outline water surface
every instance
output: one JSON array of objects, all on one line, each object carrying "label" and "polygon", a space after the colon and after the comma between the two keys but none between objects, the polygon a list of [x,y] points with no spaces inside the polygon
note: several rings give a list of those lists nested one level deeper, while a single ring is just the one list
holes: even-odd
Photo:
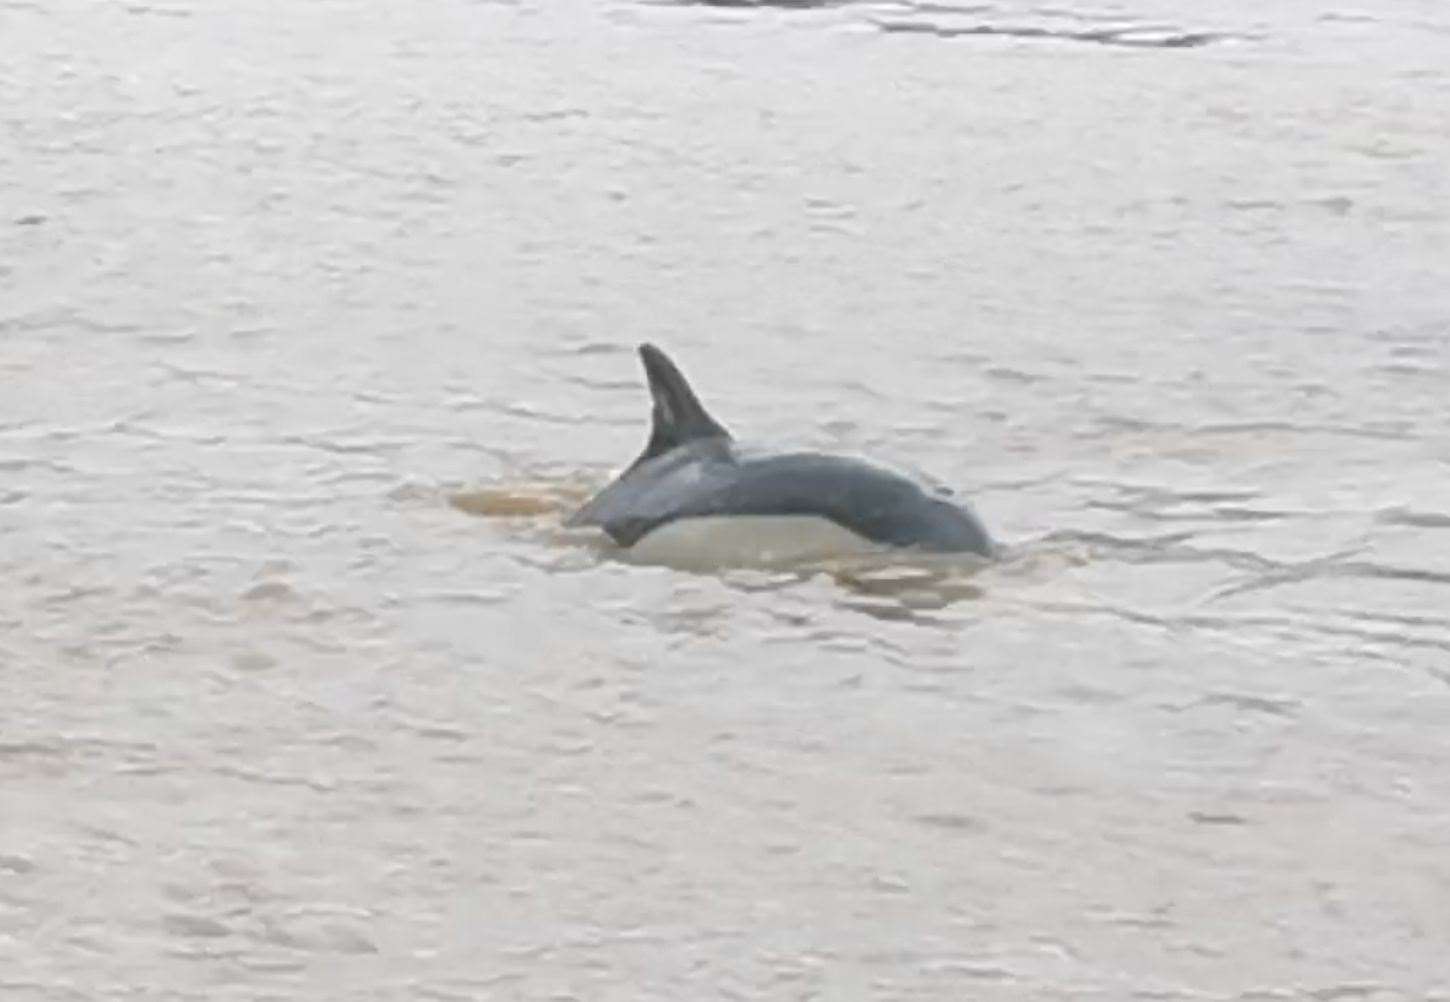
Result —
[{"label": "water surface", "polygon": [[[0,987],[7,999],[1420,999],[1450,996],[1450,411],[1450,75],[1450,20],[1440,2],[1036,5],[364,2],[56,3],[0,5],[0,432]],[[631,564],[559,529],[559,515],[642,447],[647,405],[632,346],[648,339],[673,351],[711,409],[739,435],[887,456],[958,487],[1012,550],[999,566],[964,576],[920,566],[694,574]]]}]

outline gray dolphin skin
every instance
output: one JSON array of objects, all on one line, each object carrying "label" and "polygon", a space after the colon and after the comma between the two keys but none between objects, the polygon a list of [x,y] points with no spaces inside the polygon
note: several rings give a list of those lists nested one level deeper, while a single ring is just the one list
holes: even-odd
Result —
[{"label": "gray dolphin skin", "polygon": [[812,516],[825,519],[872,543],[939,553],[970,553],[990,557],[995,547],[973,512],[907,477],[857,459],[812,452],[767,452],[739,447],[727,430],[709,415],[678,368],[659,348],[645,343],[639,349],[653,403],[651,434],[645,450],[622,474],[570,516],[567,526],[599,526],[618,544],[628,548],[658,528],[687,519],[726,516]]}]

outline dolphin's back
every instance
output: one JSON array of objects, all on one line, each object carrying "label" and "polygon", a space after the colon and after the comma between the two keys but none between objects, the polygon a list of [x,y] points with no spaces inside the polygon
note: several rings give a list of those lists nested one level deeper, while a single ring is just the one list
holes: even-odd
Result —
[{"label": "dolphin's back", "polygon": [[729,439],[718,437],[691,442],[638,464],[575,514],[571,524],[600,526],[618,543],[628,547],[658,527],[680,520],[716,516],[795,516],[824,518],[873,543],[943,552],[969,552],[990,556],[993,544],[971,511],[936,495],[911,479],[858,459],[808,452],[756,455],[742,454]]}]

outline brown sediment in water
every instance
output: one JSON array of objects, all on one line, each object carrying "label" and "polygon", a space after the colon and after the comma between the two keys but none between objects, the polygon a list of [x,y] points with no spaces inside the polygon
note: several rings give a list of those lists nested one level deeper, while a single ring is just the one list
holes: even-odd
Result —
[{"label": "brown sediment in water", "polygon": [[556,488],[534,487],[497,487],[454,492],[447,497],[451,506],[470,515],[492,518],[521,518],[547,515],[566,509],[573,501],[562,496]]}]

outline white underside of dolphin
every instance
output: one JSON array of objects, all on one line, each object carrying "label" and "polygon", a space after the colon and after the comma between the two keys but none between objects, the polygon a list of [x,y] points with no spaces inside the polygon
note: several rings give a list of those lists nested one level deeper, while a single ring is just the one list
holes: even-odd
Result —
[{"label": "white underside of dolphin", "polygon": [[779,567],[845,557],[867,556],[888,550],[883,544],[875,543],[827,519],[815,516],[720,515],[675,519],[647,533],[627,550],[632,560],[686,569],[726,567]]},{"label": "white underside of dolphin", "polygon": [[805,451],[772,451],[740,447],[726,430],[705,411],[681,373],[657,347],[640,346],[653,403],[651,437],[643,453],[622,474],[574,513],[567,524],[600,527],[632,556],[645,561],[688,565],[773,564],[902,548],[938,553],[993,554],[993,544],[974,514],[942,488],[859,459]]}]

